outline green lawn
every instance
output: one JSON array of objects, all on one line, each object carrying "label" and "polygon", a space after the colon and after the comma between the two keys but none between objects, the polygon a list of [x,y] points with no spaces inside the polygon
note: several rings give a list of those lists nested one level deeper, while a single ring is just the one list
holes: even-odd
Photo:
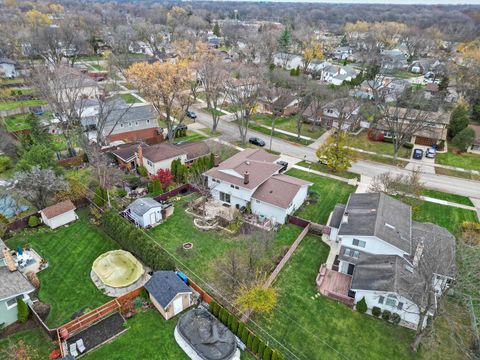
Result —
[{"label": "green lawn", "polygon": [[[292,133],[297,134],[297,115],[291,115],[293,116],[280,117],[276,117],[275,122],[275,128],[287,131]],[[301,131],[300,130],[301,135],[309,137],[315,139],[319,138],[325,131],[324,129],[318,126],[314,126],[307,124],[302,124]],[[271,127],[272,123],[272,119],[273,115],[265,114],[259,114],[254,117],[254,120],[258,123]]]},{"label": "green lawn", "polygon": [[[0,338],[0,359],[10,359],[11,354],[9,351],[10,347],[15,344],[19,344],[20,341],[31,350],[28,359],[33,360],[42,360],[47,359],[50,352],[56,348],[50,341],[50,340],[40,328],[35,328],[18,332],[5,338]],[[17,358],[21,360],[25,358]]]},{"label": "green lawn", "polygon": [[457,167],[471,170],[475,170],[480,171],[480,155],[469,153],[456,154],[452,150],[454,149],[449,149],[449,151],[445,153],[437,153],[436,158],[436,163],[439,164]]},{"label": "green lawn", "polygon": [[400,160],[396,160],[396,161],[391,158],[380,156],[382,155],[376,155],[364,153],[356,152],[354,153],[355,159],[360,159],[369,161],[382,163],[390,165],[393,165],[401,167],[405,167],[408,163],[408,161]]},{"label": "green lawn", "polygon": [[465,205],[469,206],[473,206],[473,204],[470,198],[463,196],[452,194],[434,190],[426,189],[422,190],[422,195],[434,198],[451,202]]},{"label": "green lawn", "polygon": [[24,79],[22,78],[17,78],[15,79],[0,79],[0,85],[7,85],[16,84],[20,85],[24,84]]},{"label": "green lawn", "polygon": [[[174,203],[175,208],[174,213],[167,221],[151,230],[150,233],[154,239],[169,251],[179,258],[181,262],[186,265],[197,274],[208,279],[215,279],[215,273],[214,266],[226,251],[235,248],[245,248],[247,239],[239,235],[235,236],[219,231],[201,231],[196,228],[193,223],[193,217],[185,212],[182,204],[195,198],[196,194],[191,194]],[[275,255],[279,254],[281,250],[291,245],[301,231],[301,229],[293,225],[283,225],[271,241],[267,255],[270,259]],[[181,247],[184,242],[192,242],[193,248],[187,251],[182,251]],[[179,268],[188,273],[188,269],[183,269],[182,265],[178,264]]]},{"label": "green lawn", "polygon": [[227,114],[222,111],[217,109],[210,108],[204,107],[206,108],[202,108],[202,110],[208,113],[217,115],[218,116],[222,116]]},{"label": "green lawn", "polygon": [[[25,113],[23,114],[19,114],[7,117],[2,120],[4,121],[7,131],[12,132],[24,130],[30,128],[30,126],[27,120],[27,119],[30,114],[29,113]],[[39,116],[39,119],[43,119],[51,117],[53,115],[49,112],[45,112],[43,115]]]},{"label": "green lawn", "polygon": [[128,104],[132,104],[141,102],[136,98],[136,97],[129,93],[124,93],[126,94],[122,94],[118,95]]},{"label": "green lawn", "polygon": [[480,181],[480,175],[467,172],[460,171],[436,167],[435,169],[435,173],[441,175],[451,176],[456,177],[464,178],[466,179]]},{"label": "green lawn", "polygon": [[103,58],[103,56],[99,55],[81,55],[77,57],[78,62],[79,61],[95,61],[102,60]]},{"label": "green lawn", "polygon": [[413,209],[413,219],[420,222],[430,222],[444,227],[454,234],[458,231],[459,225],[464,221],[469,221],[478,222],[476,211],[452,207],[435,203],[425,202],[421,202],[421,205]]},{"label": "green lawn", "polygon": [[325,173],[330,174],[349,179],[351,179],[355,178],[360,179],[360,174],[355,173],[347,171],[339,171],[335,172],[326,166],[321,164],[317,162],[314,162],[306,161],[305,160],[300,162],[296,165],[308,168]]},{"label": "green lawn", "polygon": [[239,110],[239,106],[235,104],[229,104],[227,105],[222,105],[221,107],[228,112],[233,113],[237,112]]},{"label": "green lawn", "polygon": [[297,211],[295,215],[322,224],[326,224],[330,213],[334,208],[337,203],[346,203],[350,194],[355,191],[355,187],[340,181],[294,169],[290,169],[287,174],[313,183],[309,190],[316,193],[317,201],[311,203],[305,202],[303,206]]},{"label": "green lawn", "polygon": [[[375,141],[369,140],[365,131],[364,131],[357,135],[353,135],[349,136],[348,141],[349,146],[369,151],[375,152],[379,154],[393,155],[393,144],[387,142]],[[411,154],[412,149],[407,149],[403,147],[399,151],[398,156],[400,157],[409,159]],[[391,159],[386,159],[389,160],[391,163]]]},{"label": "green lawn", "polygon": [[92,70],[97,71],[102,71],[103,69],[102,65],[98,64],[90,64],[92,63],[88,64],[88,65]]},{"label": "green lawn", "polygon": [[22,107],[27,107],[41,105],[45,104],[47,103],[43,100],[27,100],[23,101],[16,101],[0,102],[0,111],[16,109]]},{"label": "green lawn", "polygon": [[[282,139],[287,141],[294,142],[299,144],[306,145],[304,146],[311,144],[313,141],[302,139],[298,140],[296,136],[293,136],[275,131],[274,133],[274,137]],[[271,133],[271,130],[261,126],[253,122],[250,122],[249,127],[250,130],[253,130],[264,134],[270,137]]]},{"label": "green lawn", "polygon": [[75,312],[85,307],[91,309],[98,307],[111,299],[103,294],[93,283],[90,278],[91,267],[94,260],[103,253],[117,248],[116,244],[102,233],[93,225],[87,221],[88,210],[83,209],[76,212],[81,218],[67,227],[63,227],[53,230],[47,230],[46,226],[34,231],[27,231],[21,232],[8,239],[7,244],[11,249],[15,249],[18,244],[24,245],[28,243],[44,258],[48,261],[49,267],[38,274],[41,284],[39,295],[40,300],[49,304],[51,309],[46,322],[50,327],[59,326],[69,321]]},{"label": "green lawn", "polygon": [[[254,320],[294,353],[301,359],[313,360],[318,359],[410,359],[414,358],[408,346],[413,334],[410,330],[393,325],[376,318],[353,311],[349,307],[320,295],[316,296],[317,292],[315,281],[320,265],[325,262],[329,251],[328,246],[317,236],[308,235],[302,242],[279,276],[274,284],[279,293],[278,303],[270,315],[262,316],[255,316]],[[272,346],[281,347],[271,341]],[[295,358],[290,355],[288,359]]]},{"label": "green lawn", "polygon": [[[153,309],[148,311],[139,313],[127,321],[127,331],[111,342],[104,345],[98,349],[87,354],[84,358],[94,360],[98,359],[107,360],[149,359],[174,360],[188,360],[189,358],[181,348],[177,344],[174,338],[174,329],[176,325],[176,318],[167,321],[155,310]],[[242,352],[241,360],[254,359],[249,354]]]},{"label": "green lawn", "polygon": [[185,141],[193,142],[197,141],[201,141],[206,139],[208,138],[204,136],[196,132],[195,132],[188,130],[187,131],[187,135],[182,137],[175,137],[174,141],[176,142]]}]

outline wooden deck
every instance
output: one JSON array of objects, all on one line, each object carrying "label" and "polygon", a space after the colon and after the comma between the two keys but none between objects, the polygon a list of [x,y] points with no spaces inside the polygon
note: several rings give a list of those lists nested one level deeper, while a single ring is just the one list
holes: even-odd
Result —
[{"label": "wooden deck", "polygon": [[333,270],[328,269],[323,263],[318,274],[316,281],[317,287],[321,294],[351,306],[353,305],[354,299],[348,297],[348,292],[350,288],[352,279],[351,275],[344,274]]}]

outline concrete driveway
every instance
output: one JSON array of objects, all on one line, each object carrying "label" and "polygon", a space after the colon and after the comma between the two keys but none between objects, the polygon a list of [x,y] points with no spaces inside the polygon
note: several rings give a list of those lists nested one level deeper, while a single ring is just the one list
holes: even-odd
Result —
[{"label": "concrete driveway", "polygon": [[[425,155],[427,150],[431,146],[415,145],[412,151],[410,161],[405,168],[408,170],[415,170],[417,169],[422,172],[431,174],[435,174],[435,166],[434,168],[435,158],[427,158]],[[414,159],[413,154],[415,149],[419,149],[423,150],[423,155],[422,159]]]}]

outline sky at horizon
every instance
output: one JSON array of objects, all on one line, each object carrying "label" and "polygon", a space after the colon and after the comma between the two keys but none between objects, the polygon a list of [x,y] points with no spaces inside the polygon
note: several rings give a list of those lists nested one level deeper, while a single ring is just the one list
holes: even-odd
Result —
[{"label": "sky at horizon", "polygon": [[235,1],[258,2],[278,2],[319,3],[346,4],[393,4],[416,5],[480,5],[480,0],[334,0],[336,1],[330,0],[213,0],[216,1]]}]

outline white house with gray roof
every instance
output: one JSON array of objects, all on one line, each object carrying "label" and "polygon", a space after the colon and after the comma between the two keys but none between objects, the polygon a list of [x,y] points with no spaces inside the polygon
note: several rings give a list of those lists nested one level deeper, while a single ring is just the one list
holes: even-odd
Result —
[{"label": "white house with gray roof", "polygon": [[223,202],[225,206],[234,206],[238,209],[250,205],[252,213],[276,223],[283,224],[289,215],[298,210],[305,200],[308,194],[308,189],[311,183],[288,175],[280,174],[282,166],[277,163],[279,156],[271,154],[261,149],[247,149],[226,160],[204,173],[208,180],[208,185],[211,190],[211,194],[214,199]]},{"label": "white house with gray roof", "polygon": [[444,228],[433,224],[413,221],[411,207],[383,193],[357,193],[351,195],[346,206],[337,204],[329,219],[328,225],[331,229],[330,240],[336,243],[339,251],[331,268],[350,277],[348,296],[356,303],[364,298],[369,309],[376,307],[399,315],[403,326],[416,328],[420,321],[422,309],[430,309],[428,315],[432,315],[438,298],[448,287],[455,275],[455,237]]},{"label": "white house with gray roof", "polygon": [[127,217],[133,221],[136,225],[143,228],[147,228],[154,227],[161,223],[167,216],[173,212],[173,206],[170,204],[163,204],[151,198],[139,198],[134,201],[129,205],[127,207],[124,213]]},{"label": "white house with gray roof", "polygon": [[[17,298],[21,299],[26,303],[30,303],[31,301],[29,296],[35,289],[25,277],[22,273],[17,270],[13,261],[9,254],[9,250],[0,238],[0,325],[7,326],[17,321]],[[10,267],[8,263],[10,260]]]}]

